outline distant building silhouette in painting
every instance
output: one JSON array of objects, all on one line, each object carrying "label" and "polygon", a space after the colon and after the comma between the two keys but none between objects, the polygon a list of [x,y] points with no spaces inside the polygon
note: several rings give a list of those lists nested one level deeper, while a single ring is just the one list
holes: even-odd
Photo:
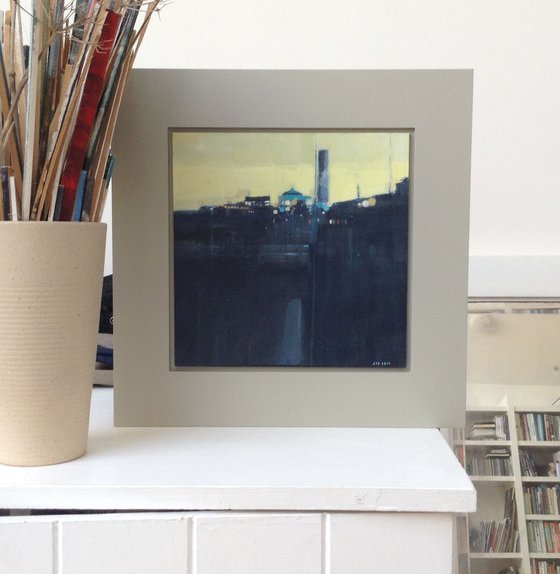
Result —
[{"label": "distant building silhouette in painting", "polygon": [[288,212],[299,203],[303,204],[309,208],[312,206],[313,202],[311,197],[303,194],[292,187],[281,195],[278,200],[278,211],[282,213]]},{"label": "distant building silhouette in painting", "polygon": [[316,184],[316,204],[320,209],[327,210],[329,205],[329,152],[325,149],[319,149],[316,154],[316,175],[317,179]]}]

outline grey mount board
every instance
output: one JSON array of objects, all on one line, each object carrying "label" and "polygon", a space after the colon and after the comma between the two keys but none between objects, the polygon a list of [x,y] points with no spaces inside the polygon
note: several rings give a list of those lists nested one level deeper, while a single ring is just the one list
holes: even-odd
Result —
[{"label": "grey mount board", "polygon": [[[117,160],[113,187],[115,354],[115,423],[119,426],[303,426],[406,427],[463,426],[465,409],[467,272],[472,100],[472,70],[355,71],[162,70],[134,70],[130,76],[113,145]],[[202,368],[177,371],[170,368],[170,332],[171,274],[168,128],[183,128],[412,129],[411,200],[409,267],[409,364],[406,369]]]}]

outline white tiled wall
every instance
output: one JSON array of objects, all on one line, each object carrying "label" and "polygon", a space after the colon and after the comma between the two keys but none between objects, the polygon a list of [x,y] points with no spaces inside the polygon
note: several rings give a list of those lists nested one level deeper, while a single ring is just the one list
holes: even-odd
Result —
[{"label": "white tiled wall", "polygon": [[449,574],[451,570],[451,550],[452,516],[448,514],[372,513],[277,513],[255,512],[237,513],[200,512],[196,513],[154,513],[20,517],[0,518],[0,573],[13,574],[369,574],[391,571],[404,560],[414,563],[415,574]]}]

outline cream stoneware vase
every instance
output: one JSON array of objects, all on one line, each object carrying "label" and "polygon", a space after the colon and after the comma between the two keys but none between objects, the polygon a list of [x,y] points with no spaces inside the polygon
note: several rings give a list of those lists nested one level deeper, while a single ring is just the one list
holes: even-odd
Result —
[{"label": "cream stoneware vase", "polygon": [[54,464],[74,459],[84,454],[86,450],[102,287],[106,225],[101,223],[37,222],[0,222],[0,463],[17,466],[34,466]]}]

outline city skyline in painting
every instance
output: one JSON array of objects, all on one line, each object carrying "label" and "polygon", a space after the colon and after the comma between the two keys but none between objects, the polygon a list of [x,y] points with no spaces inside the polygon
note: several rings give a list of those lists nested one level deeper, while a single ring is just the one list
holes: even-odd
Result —
[{"label": "city skyline in painting", "polygon": [[236,131],[174,131],[172,135],[173,159],[173,210],[197,209],[204,205],[219,205],[241,201],[248,195],[257,196],[270,195],[272,199],[291,188],[312,197],[316,184],[316,152],[321,148],[329,151],[329,190],[331,203],[356,198],[357,188],[362,196],[371,196],[393,190],[397,182],[409,175],[409,132],[282,132],[274,131],[258,132]]},{"label": "city skyline in painting", "polygon": [[173,210],[174,326],[175,367],[278,366],[401,368],[407,367],[407,299],[409,211],[410,134],[406,132],[176,131],[171,134],[171,161]]}]

